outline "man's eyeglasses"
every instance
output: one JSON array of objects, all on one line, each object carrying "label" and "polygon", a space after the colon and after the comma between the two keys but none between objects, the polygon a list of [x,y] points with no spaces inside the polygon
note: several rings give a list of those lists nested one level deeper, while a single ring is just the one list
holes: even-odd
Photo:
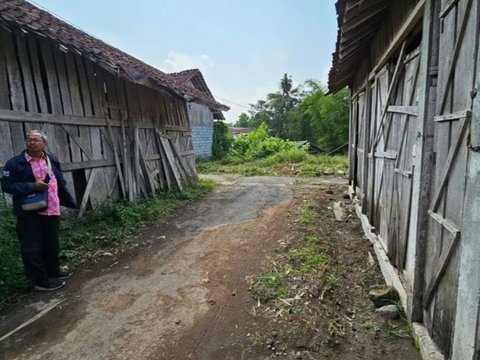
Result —
[{"label": "man's eyeglasses", "polygon": [[26,143],[41,143],[44,141],[41,139],[26,139]]}]

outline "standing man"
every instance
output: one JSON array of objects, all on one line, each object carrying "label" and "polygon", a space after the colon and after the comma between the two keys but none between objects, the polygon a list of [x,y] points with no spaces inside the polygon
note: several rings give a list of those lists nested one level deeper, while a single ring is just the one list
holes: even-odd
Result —
[{"label": "standing man", "polygon": [[[45,151],[47,144],[47,136],[39,130],[31,130],[26,135],[26,150],[9,160],[5,165],[1,181],[2,191],[13,195],[13,210],[17,218],[16,230],[21,246],[21,253],[26,275],[33,283],[35,290],[42,291],[51,291],[59,289],[65,285],[64,280],[71,274],[60,271],[59,264],[59,227],[60,205],[72,208],[77,208],[75,201],[66,188],[66,182],[63,176],[58,160],[51,154]],[[40,191],[47,191],[47,207],[39,210],[27,211],[22,208],[22,203],[26,196]]]}]

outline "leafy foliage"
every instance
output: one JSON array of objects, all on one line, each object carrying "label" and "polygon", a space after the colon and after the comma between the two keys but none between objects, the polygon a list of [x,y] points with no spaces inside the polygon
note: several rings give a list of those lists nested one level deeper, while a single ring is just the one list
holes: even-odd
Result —
[{"label": "leafy foliage", "polygon": [[224,157],[229,151],[233,140],[232,136],[228,133],[228,127],[225,123],[221,122],[214,122],[214,128],[212,144],[212,159],[220,159]]},{"label": "leafy foliage", "polygon": [[229,162],[239,162],[256,160],[268,157],[268,156],[285,151],[296,149],[296,145],[294,143],[278,138],[268,136],[268,128],[266,124],[262,123],[257,130],[250,132],[248,135],[239,137],[234,140],[231,153],[229,156]]},{"label": "leafy foliage", "polygon": [[270,135],[284,139],[297,140],[307,140],[319,146],[324,152],[331,152],[348,142],[348,128],[349,94],[348,89],[344,89],[335,94],[326,94],[326,89],[319,81],[311,79],[306,81],[300,86],[294,87],[291,78],[285,73],[279,84],[279,91],[267,94],[266,99],[262,99],[251,105],[248,115],[244,113],[238,119],[237,126],[257,128],[263,123],[267,124]]}]

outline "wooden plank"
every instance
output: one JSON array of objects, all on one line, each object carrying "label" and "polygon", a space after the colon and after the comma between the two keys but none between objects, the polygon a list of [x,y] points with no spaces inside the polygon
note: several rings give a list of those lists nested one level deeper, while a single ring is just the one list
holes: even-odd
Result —
[{"label": "wooden plank", "polygon": [[64,55],[65,59],[66,68],[66,72],[68,79],[68,87],[70,95],[73,116],[74,115],[83,117],[85,115],[83,106],[81,93],[80,89],[80,85],[77,73],[77,69],[73,53],[69,52]]},{"label": "wooden plank", "polygon": [[26,103],[24,95],[22,83],[20,70],[18,65],[13,42],[11,35],[4,31],[0,31],[0,40],[4,45],[6,65],[8,76],[10,88],[10,98],[13,110],[24,111],[26,110]]},{"label": "wooden plank", "polygon": [[74,54],[75,66],[78,72],[78,80],[80,84],[79,87],[80,91],[80,95],[83,105],[83,111],[85,117],[93,117],[93,109],[90,90],[89,86],[88,77],[84,64],[83,57],[77,54]]},{"label": "wooden plank", "polygon": [[95,68],[92,62],[87,59],[84,63],[87,78],[88,86],[90,92],[92,108],[93,112],[93,116],[97,118],[103,118],[104,114],[103,109],[101,104],[103,97],[101,100],[101,91],[103,91],[103,88],[99,88],[99,85],[96,80],[96,75]]},{"label": "wooden plank", "polygon": [[418,112],[417,106],[403,106],[391,105],[387,107],[387,112],[393,113],[397,113],[415,116],[417,116]]},{"label": "wooden plank", "polygon": [[38,44],[36,38],[32,36],[27,37],[28,50],[30,54],[30,57],[33,75],[35,87],[38,100],[38,104],[39,112],[44,113],[49,113],[48,105],[45,93],[45,90],[40,67],[39,58],[39,51]]},{"label": "wooden plank", "polygon": [[385,104],[383,104],[382,111],[380,119],[380,124],[375,135],[370,152],[373,152],[380,139],[383,130],[386,117],[387,113],[387,109],[394,94],[394,89],[396,88],[401,71],[404,66],[403,62],[405,55],[405,51],[406,43],[404,42],[401,48],[400,52],[395,68],[391,82],[386,97]]},{"label": "wooden plank", "polygon": [[440,115],[444,112],[446,104],[447,104],[448,96],[447,97],[450,87],[450,85],[453,79],[457,62],[461,48],[462,48],[463,40],[467,26],[471,8],[473,0],[467,0],[465,12],[461,23],[459,33],[456,39],[453,54],[452,60],[447,71],[447,75],[448,74],[444,92],[442,98],[441,96]]},{"label": "wooden plank", "polygon": [[[69,52],[64,55],[65,66],[68,88],[68,92],[70,95],[70,100],[72,115],[84,118],[84,111],[81,97],[79,80],[78,80],[76,64],[72,53]],[[69,134],[69,144],[72,161],[82,161],[82,151],[81,141],[79,137],[79,130],[78,126],[62,125],[63,129]],[[89,159],[92,159],[91,154],[90,155]],[[62,97],[65,98],[66,95]]]},{"label": "wooden plank", "polygon": [[[4,31],[0,31],[0,43],[3,43],[3,48],[5,57],[6,67],[8,77],[9,91],[11,106],[12,110],[26,111],[26,105],[21,78],[20,69],[19,69],[15,52],[13,40],[11,34]],[[25,147],[24,141],[25,135],[22,124],[10,123],[9,125],[14,153],[20,153]]]},{"label": "wooden plank", "polygon": [[390,43],[387,49],[384,53],[380,58],[376,65],[370,74],[369,79],[372,80],[379,71],[387,62],[393,55],[401,45],[408,36],[412,30],[418,23],[422,18],[424,11],[425,0],[420,0],[415,7],[410,13],[407,19],[403,22],[402,27],[398,30],[396,34]]},{"label": "wooden plank", "polygon": [[90,195],[98,169],[93,169],[90,174],[84,194],[80,205],[78,216],[79,218],[82,217],[86,209]]},{"label": "wooden plank", "polygon": [[441,11],[439,16],[441,19],[445,18],[452,9],[457,5],[458,1],[459,0],[450,0],[444,7]]},{"label": "wooden plank", "polygon": [[69,171],[81,169],[89,169],[115,166],[115,161],[112,159],[100,159],[96,160],[93,160],[77,162],[73,162],[62,164],[62,169],[66,170],[64,171]]},{"label": "wooden plank", "polygon": [[8,83],[7,76],[6,62],[5,57],[4,41],[3,30],[0,30],[0,109],[6,109],[10,110],[10,103]]},{"label": "wooden plank", "polygon": [[447,184],[449,175],[452,169],[453,162],[460,147],[466,131],[470,122],[470,117],[467,117],[461,120],[460,127],[455,137],[451,147],[448,153],[447,159],[443,168],[444,169],[441,178],[439,185],[433,197],[432,204],[430,210],[435,212],[437,209],[441,199],[441,196],[446,185]]},{"label": "wooden plank", "polygon": [[175,159],[169,144],[168,139],[160,135],[160,137],[159,135],[160,143],[163,149],[165,154],[170,168],[174,176],[177,185],[180,190],[184,190],[181,182],[181,178],[176,165]]},{"label": "wooden plank", "polygon": [[449,121],[454,121],[462,119],[467,117],[471,117],[471,111],[469,110],[464,110],[460,111],[448,114],[438,115],[434,117],[434,121],[436,122]]},{"label": "wooden plank", "polygon": [[120,110],[125,111],[126,109],[125,105],[122,104],[109,101],[104,101],[103,104],[103,106],[109,108],[109,109]]},{"label": "wooden plank", "polygon": [[61,126],[68,135],[69,137],[78,147],[86,156],[89,160],[93,160],[94,158],[93,153],[92,155],[91,150],[86,147],[83,143],[82,139],[78,136],[75,134],[71,132],[71,127],[70,129],[65,126],[61,125]]},{"label": "wooden plank", "polygon": [[[479,194],[480,184],[480,152],[470,150],[469,155],[469,160],[465,179],[466,187],[464,198],[463,216],[461,225],[462,233],[459,252],[460,256],[459,263],[458,289],[456,303],[462,306],[457,306],[454,323],[454,331],[452,359],[479,359],[480,331],[480,323],[479,318],[480,310],[479,303],[480,283],[478,279],[480,272],[480,261],[477,260],[480,253],[480,246],[478,224],[480,217],[480,198]],[[478,95],[473,99],[472,110],[472,118],[470,132],[470,146],[475,147],[480,145],[480,96]],[[475,35],[477,38],[475,83],[473,87],[480,89],[480,54],[478,42],[478,30]],[[475,10],[471,15],[476,21],[473,25],[478,29],[480,8],[477,3]]]},{"label": "wooden plank", "polygon": [[179,154],[178,150],[176,146],[172,141],[173,140],[169,139],[167,140],[169,141],[174,157],[179,161],[177,162],[179,171],[181,175],[185,180],[186,183],[190,183],[190,178],[189,173],[192,169],[188,169],[188,164],[184,165],[183,160],[183,159]]},{"label": "wooden plank", "polygon": [[55,66],[57,72],[58,84],[60,91],[60,97],[62,102],[63,110],[63,115],[74,115],[72,105],[72,101],[70,95],[70,90],[68,84],[67,73],[65,65],[65,61],[64,54],[57,49],[53,49],[53,55]]},{"label": "wooden plank", "polygon": [[412,172],[410,171],[406,171],[396,168],[394,169],[395,173],[396,173],[403,176],[407,178],[411,178],[412,176]]},{"label": "wooden plank", "polygon": [[460,230],[454,223],[440,215],[430,210],[428,212],[429,216],[437,222],[445,229],[453,235],[455,235],[460,232]]},{"label": "wooden plank", "polygon": [[[64,125],[76,125],[80,124],[83,126],[104,127],[108,125],[106,119],[87,118],[80,116],[69,115],[51,114],[30,113],[23,111],[0,110],[0,120],[3,120],[11,122],[23,122],[44,123]],[[111,127],[120,127],[121,125],[120,121],[109,120],[109,122]]]},{"label": "wooden plank", "polygon": [[418,79],[419,86],[418,99],[418,106],[419,112],[414,129],[414,145],[417,155],[413,158],[412,165],[413,172],[410,216],[411,218],[409,233],[412,243],[412,249],[407,255],[411,263],[406,265],[406,270],[412,274],[413,280],[411,301],[406,311],[411,320],[421,322],[424,318],[423,297],[425,282],[428,234],[428,209],[430,202],[430,195],[432,183],[433,167],[433,127],[428,119],[432,119],[435,114],[435,106],[436,92],[435,83],[429,68],[437,65],[435,61],[438,50],[440,27],[439,21],[437,16],[438,2],[427,0],[424,13]]},{"label": "wooden plank", "polygon": [[398,153],[396,151],[392,150],[389,150],[385,151],[381,151],[375,152],[374,156],[377,158],[387,159],[392,160],[396,160],[397,158]]},{"label": "wooden plank", "polygon": [[46,39],[39,40],[40,48],[41,53],[44,65],[47,78],[48,86],[48,90],[51,106],[51,110],[53,114],[63,114],[63,110],[62,106],[60,93],[58,84],[58,80],[54,63],[52,50],[51,46],[51,42]]},{"label": "wooden plank", "polygon": [[[109,119],[108,109],[102,106],[103,116],[106,122],[107,133],[108,135],[105,139],[109,138],[110,145],[113,152],[113,156],[115,161],[116,170],[118,174],[119,178],[121,194],[124,200],[127,198],[128,192],[123,171],[121,166],[121,162],[120,157],[117,150],[117,142],[112,129],[111,122]],[[97,69],[96,76],[97,84],[97,88],[99,91],[99,100],[101,104],[105,99],[105,90],[104,71]]]},{"label": "wooden plank", "polygon": [[25,36],[21,31],[15,31],[14,34],[17,46],[17,52],[23,80],[23,85],[25,93],[26,107],[25,109],[30,112],[39,112],[38,105],[35,92],[34,79],[29,59]]},{"label": "wooden plank", "polygon": [[[10,109],[10,105],[9,90],[8,86],[6,64],[5,59],[5,55],[4,44],[2,40],[2,36],[0,36],[0,109]],[[0,121],[0,134],[2,134],[2,141],[0,141],[0,164],[2,165],[11,158],[14,154],[12,139],[10,130],[9,123],[5,121]],[[0,33],[4,31],[0,30]]]},{"label": "wooden plank", "polygon": [[447,268],[454,253],[459,242],[460,232],[455,233],[457,234],[452,235],[452,239],[443,256],[439,260],[439,262],[428,285],[426,289],[425,296],[425,301],[424,306],[428,307],[433,299],[433,297]]},{"label": "wooden plank", "polygon": [[141,151],[139,153],[139,158],[141,170],[143,174],[144,180],[145,178],[146,192],[148,194],[153,194],[155,190],[155,187],[149,173],[144,157]]}]

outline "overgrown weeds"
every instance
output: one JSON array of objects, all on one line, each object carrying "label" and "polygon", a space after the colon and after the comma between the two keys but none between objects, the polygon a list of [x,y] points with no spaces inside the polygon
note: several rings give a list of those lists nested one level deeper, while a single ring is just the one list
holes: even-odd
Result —
[{"label": "overgrown weeds", "polygon": [[287,311],[294,314],[303,313],[308,307],[311,292],[315,290],[303,285],[308,284],[323,284],[330,289],[336,285],[339,275],[338,271],[331,263],[331,259],[319,246],[320,241],[319,234],[315,233],[315,225],[318,220],[318,206],[313,202],[305,202],[299,211],[293,215],[305,233],[302,241],[298,241],[291,244],[282,244],[278,247],[273,269],[262,274],[251,283],[251,290],[254,298],[274,311],[279,312]]},{"label": "overgrown weeds", "polygon": [[331,175],[344,176],[348,170],[348,161],[347,157],[338,155],[334,156],[309,155],[300,149],[285,151],[260,160],[230,162],[225,160],[216,161],[202,160],[197,163],[197,168],[200,173],[232,173],[247,176],[283,176],[306,177],[331,176]]},{"label": "overgrown weeds", "polygon": [[251,132],[246,136],[235,139],[229,153],[220,160],[212,161],[207,160],[199,161],[197,165],[200,173],[233,173],[247,176],[262,175],[274,176],[279,175],[305,177],[313,177],[327,175],[346,175],[348,166],[348,162],[346,156],[314,156],[309,154],[307,146],[298,148],[293,142],[269,136],[267,127],[263,124],[256,130]]},{"label": "overgrown weeds", "polygon": [[[123,201],[109,201],[86,213],[83,218],[67,217],[61,220],[61,259],[71,264],[79,263],[90,257],[98,250],[111,248],[125,242],[141,228],[150,222],[158,220],[169,214],[183,202],[197,199],[213,189],[214,182],[201,179],[197,185],[186,188],[182,191],[162,192],[151,198],[138,200],[130,203]],[[11,211],[11,207],[4,199],[0,198],[0,258],[2,259],[0,267],[0,308],[13,301],[14,296],[22,293],[28,288],[29,284],[24,275],[18,242],[15,231],[15,219]]]}]

